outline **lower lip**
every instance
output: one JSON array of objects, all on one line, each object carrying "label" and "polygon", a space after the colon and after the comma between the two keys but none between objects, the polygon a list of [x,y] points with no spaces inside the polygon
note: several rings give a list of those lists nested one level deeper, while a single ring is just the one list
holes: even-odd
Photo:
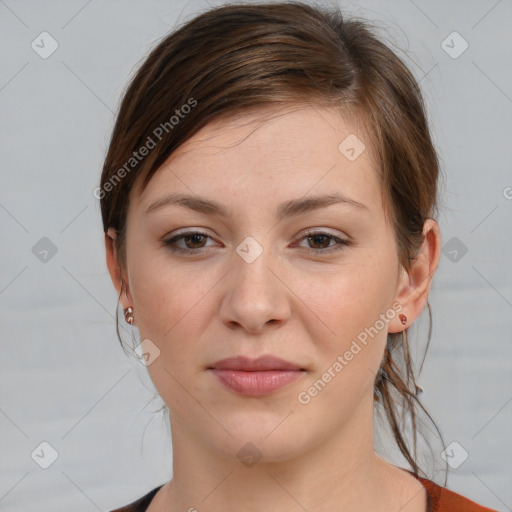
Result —
[{"label": "lower lip", "polygon": [[287,385],[297,380],[304,375],[305,371],[273,371],[248,371],[226,370],[210,369],[221,382],[224,385],[230,390],[242,395],[257,397],[267,395],[286,386]]}]

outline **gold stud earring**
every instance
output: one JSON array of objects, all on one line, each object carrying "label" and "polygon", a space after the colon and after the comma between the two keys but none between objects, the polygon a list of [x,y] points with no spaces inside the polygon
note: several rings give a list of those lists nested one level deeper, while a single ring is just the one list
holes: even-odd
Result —
[{"label": "gold stud earring", "polygon": [[128,307],[124,309],[125,321],[131,325],[133,325],[134,318],[132,312],[133,314],[133,309],[132,307]]}]

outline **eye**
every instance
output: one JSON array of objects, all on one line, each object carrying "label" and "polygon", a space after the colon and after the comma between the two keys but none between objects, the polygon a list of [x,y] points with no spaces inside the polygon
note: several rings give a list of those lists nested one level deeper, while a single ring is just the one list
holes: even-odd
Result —
[{"label": "eye", "polygon": [[[349,241],[338,237],[332,234],[321,231],[308,231],[299,241],[306,240],[310,246],[308,248],[317,253],[327,253],[342,250],[346,246],[350,245]],[[332,242],[336,242],[332,245],[328,245]],[[312,242],[313,247],[310,247]]]},{"label": "eye", "polygon": [[[210,236],[205,233],[196,231],[187,231],[189,232],[184,232],[164,241],[164,242],[173,252],[192,253],[201,253],[205,247],[204,243]],[[177,246],[177,243],[182,241],[185,243],[185,247]]]},{"label": "eye", "polygon": [[[207,239],[213,239],[208,234],[197,231],[187,231],[179,234],[169,239],[163,241],[166,246],[168,246],[171,251],[191,254],[193,253],[197,254],[203,252],[209,246],[205,245]],[[350,246],[350,241],[338,237],[332,234],[321,231],[310,231],[298,240],[301,241],[306,240],[310,246],[305,248],[317,253],[328,253],[342,250],[344,246]],[[177,245],[179,242],[183,242],[185,247]]]}]

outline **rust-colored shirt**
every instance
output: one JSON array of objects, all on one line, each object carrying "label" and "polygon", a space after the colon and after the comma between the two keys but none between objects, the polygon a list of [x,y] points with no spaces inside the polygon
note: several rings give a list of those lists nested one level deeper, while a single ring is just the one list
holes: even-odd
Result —
[{"label": "rust-colored shirt", "polygon": [[[409,471],[409,472],[422,483],[426,490],[427,494],[427,512],[499,512],[493,509],[487,508],[476,503],[463,496],[438,485],[432,481],[415,475]],[[162,486],[159,486],[132,503],[124,507],[116,509],[110,512],[145,512],[154,496]]]}]

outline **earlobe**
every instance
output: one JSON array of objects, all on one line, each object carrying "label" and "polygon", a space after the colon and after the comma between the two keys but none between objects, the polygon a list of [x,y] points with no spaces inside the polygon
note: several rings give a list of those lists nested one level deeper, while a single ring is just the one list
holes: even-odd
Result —
[{"label": "earlobe", "polygon": [[[395,301],[400,303],[402,306],[400,313],[407,316],[407,326],[411,325],[421,313],[427,302],[428,297],[434,274],[437,268],[440,257],[440,253],[441,239],[439,226],[435,220],[431,219],[427,219],[424,224],[424,241],[421,249],[417,256],[411,263],[409,270],[401,269],[402,274],[399,280]],[[390,326],[389,332],[400,332],[405,329],[397,315]]]}]

